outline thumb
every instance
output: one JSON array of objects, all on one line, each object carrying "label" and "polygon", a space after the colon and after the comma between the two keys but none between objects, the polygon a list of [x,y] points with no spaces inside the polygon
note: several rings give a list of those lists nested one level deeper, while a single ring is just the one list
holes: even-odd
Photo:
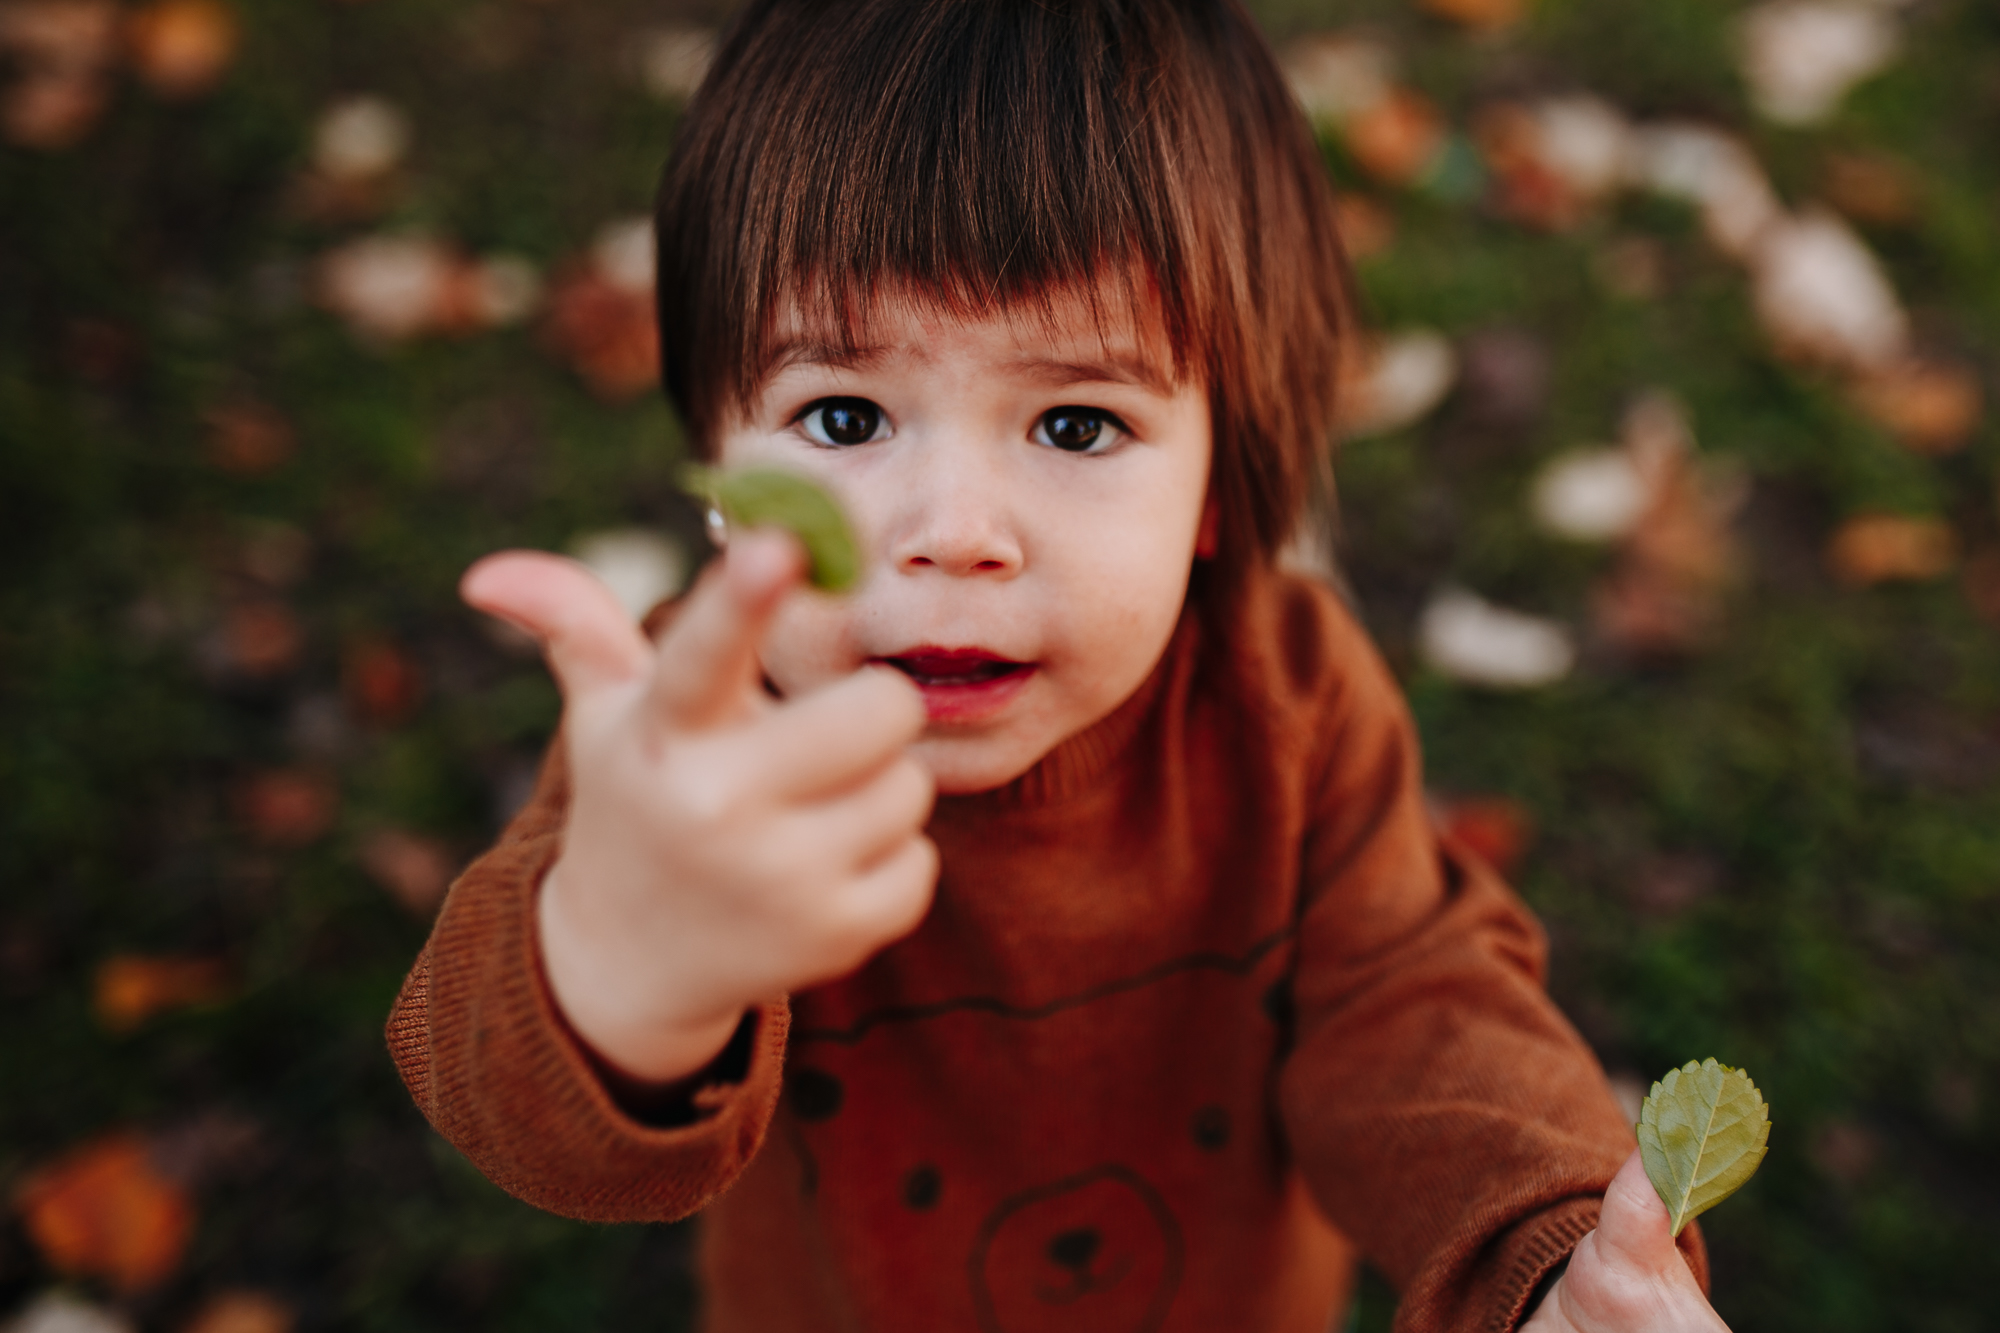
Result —
[{"label": "thumb", "polygon": [[487,556],[471,566],[460,581],[460,595],[470,606],[509,622],[536,637],[566,699],[609,685],[624,684],[645,674],[654,654],[637,625],[599,578],[579,561],[534,551],[509,551]]},{"label": "thumb", "polygon": [[1595,1242],[1605,1260],[1653,1274],[1667,1276],[1687,1271],[1674,1240],[1669,1212],[1647,1176],[1640,1152],[1635,1148],[1613,1180],[1604,1196]]}]

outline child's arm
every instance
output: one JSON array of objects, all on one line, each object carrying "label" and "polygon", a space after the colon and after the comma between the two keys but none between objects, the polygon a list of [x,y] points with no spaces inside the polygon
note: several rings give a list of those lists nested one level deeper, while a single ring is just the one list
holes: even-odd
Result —
[{"label": "child's arm", "polygon": [[[1532,916],[1489,868],[1440,842],[1426,809],[1416,737],[1398,690],[1356,624],[1329,596],[1322,604],[1327,658],[1337,664],[1294,730],[1320,738],[1314,811],[1301,865],[1305,897],[1293,983],[1296,1036],[1281,1082],[1281,1103],[1297,1158],[1323,1209],[1401,1291],[1399,1329],[1515,1328],[1536,1286],[1596,1227],[1604,1193],[1635,1145],[1592,1053],[1542,990],[1545,942]],[[1692,1285],[1705,1269],[1698,1231],[1690,1226],[1678,1241]]]},{"label": "child's arm", "polygon": [[[747,532],[690,595],[656,648],[584,569],[557,558],[516,553],[483,561],[466,576],[467,599],[538,634],[566,696],[562,730],[531,803],[454,888],[389,1023],[390,1044],[412,1093],[433,1124],[494,1180],[541,1207],[600,1220],[674,1217],[693,1210],[725,1186],[755,1150],[775,1104],[789,990],[842,973],[921,919],[935,875],[935,853],[920,831],[932,796],[929,778],[903,751],[923,724],[923,705],[900,675],[872,669],[795,701],[775,702],[762,691],[755,646],[803,563],[791,539]],[[657,1092],[692,1074],[679,1105],[663,1106]]]}]

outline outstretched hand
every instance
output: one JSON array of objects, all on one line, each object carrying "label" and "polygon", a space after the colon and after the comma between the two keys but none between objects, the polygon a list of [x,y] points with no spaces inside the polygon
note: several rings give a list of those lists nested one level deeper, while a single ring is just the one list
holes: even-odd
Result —
[{"label": "outstretched hand", "polygon": [[1646,1175],[1640,1153],[1635,1149],[1607,1189],[1598,1227],[1580,1241],[1565,1272],[1545,1296],[1535,1314],[1521,1327],[1521,1333],[1728,1333],[1727,1327],[1709,1304],[1675,1244],[1668,1212]]},{"label": "outstretched hand", "polygon": [[887,667],[869,667],[793,700],[775,701],[763,690],[758,649],[783,600],[803,578],[803,553],[788,534],[748,531],[707,571],[658,645],[650,642],[599,579],[575,561],[533,552],[505,552],[479,561],[460,583],[464,600],[535,635],[561,688],[572,794],[560,853],[543,886],[538,906],[542,956],[551,991],[572,1027],[607,1062],[633,1081],[663,1083],[694,1073],[722,1049],[747,1007],[844,973],[917,924],[928,907],[937,869],[936,850],[921,832],[933,799],[932,777],[906,751],[925,726],[925,704],[907,679]]}]

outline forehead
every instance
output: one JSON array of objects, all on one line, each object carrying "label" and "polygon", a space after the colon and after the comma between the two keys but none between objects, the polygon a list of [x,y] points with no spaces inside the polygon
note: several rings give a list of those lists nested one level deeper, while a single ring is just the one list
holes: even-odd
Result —
[{"label": "forehead", "polygon": [[1035,366],[1098,370],[1164,394],[1183,380],[1185,367],[1168,337],[1156,294],[1149,285],[1104,282],[1092,287],[1046,289],[1006,299],[974,301],[968,295],[898,286],[864,299],[811,299],[788,295],[774,302],[762,341],[757,378],[759,386],[795,367],[877,368],[899,362],[923,365],[949,349]]}]

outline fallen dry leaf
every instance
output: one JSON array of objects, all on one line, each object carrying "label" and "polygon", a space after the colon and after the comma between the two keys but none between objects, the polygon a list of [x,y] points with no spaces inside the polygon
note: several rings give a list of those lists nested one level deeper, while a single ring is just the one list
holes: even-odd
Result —
[{"label": "fallen dry leaf", "polygon": [[296,438],[289,421],[273,407],[252,401],[241,401],[214,406],[203,415],[207,427],[206,456],[211,464],[225,472],[248,476],[267,474],[289,461],[296,451]]},{"label": "fallen dry leaf", "polygon": [[1535,827],[1532,814],[1519,802],[1503,797],[1466,797],[1440,801],[1436,808],[1436,817],[1441,828],[1450,839],[1470,849],[1503,875],[1511,874],[1534,841]]},{"label": "fallen dry leaf", "polygon": [[1557,622],[1498,607],[1462,589],[1441,589],[1422,611],[1417,628],[1418,648],[1428,665],[1454,680],[1495,689],[1526,689],[1548,685],[1567,676],[1575,663],[1575,651],[1569,630]]},{"label": "fallen dry leaf", "polygon": [[268,1293],[243,1290],[219,1292],[204,1303],[182,1329],[182,1333],[290,1333],[297,1317],[290,1306]]},{"label": "fallen dry leaf", "polygon": [[144,1141],[134,1133],[113,1133],[87,1143],[30,1175],[17,1190],[16,1202],[28,1235],[49,1266],[68,1275],[101,1277],[123,1291],[137,1292],[156,1286],[176,1270],[194,1230],[195,1212],[186,1191],[156,1170]]},{"label": "fallen dry leaf", "polygon": [[78,142],[94,127],[108,102],[110,68],[116,54],[120,8],[110,0],[16,0],[0,7],[0,58],[13,68],[0,98],[0,131],[15,146],[56,151]]},{"label": "fallen dry leaf", "polygon": [[1957,561],[1957,538],[1950,526],[1937,518],[1879,514],[1851,517],[1837,531],[1828,547],[1827,560],[1835,576],[1850,586],[1864,587],[1890,581],[1925,581],[1943,576]]},{"label": "fallen dry leaf", "polygon": [[611,402],[629,401],[655,387],[660,371],[660,346],[651,295],[637,293],[606,279],[595,267],[582,267],[558,280],[549,296],[542,326],[544,341],[558,357],[573,368],[598,397]]},{"label": "fallen dry leaf", "polygon": [[1755,309],[1766,332],[1781,355],[1854,373],[1881,373],[1907,356],[1909,321],[1878,260],[1846,224],[1830,212],[1815,210],[1771,223],[1760,236],[1751,263]]},{"label": "fallen dry leaf", "polygon": [[1754,104],[1769,120],[1788,125],[1811,125],[1829,118],[1851,86],[1884,68],[1900,49],[1900,33],[1895,21],[1882,4],[1830,3],[1825,0],[1772,0],[1746,11],[1739,20],[1738,35],[1742,70]]},{"label": "fallen dry leaf", "polygon": [[351,640],[343,654],[342,673],[344,693],[356,715],[376,725],[391,726],[404,722],[414,712],[423,695],[422,673],[417,665],[401,647],[389,639],[370,636]]},{"label": "fallen dry leaf", "polygon": [[59,1289],[46,1292],[27,1304],[8,1323],[0,1326],[4,1333],[137,1333],[137,1326],[122,1314],[88,1302],[68,1292]]},{"label": "fallen dry leaf", "polygon": [[1899,159],[1880,153],[1838,152],[1829,154],[1824,162],[1821,189],[1831,206],[1858,223],[1876,226],[1907,226],[1918,219],[1921,200],[1920,184],[1913,170]]},{"label": "fallen dry leaf", "polygon": [[1425,99],[1408,89],[1398,89],[1346,122],[1344,132],[1347,148],[1359,165],[1376,179],[1402,187],[1417,183],[1432,166],[1445,145],[1445,125],[1439,112]]},{"label": "fallen dry leaf", "polygon": [[1814,1164],[1823,1174],[1844,1185],[1855,1185],[1868,1174],[1880,1153],[1880,1140],[1870,1129],[1850,1121],[1836,1120],[1823,1124],[1812,1137],[1809,1154]]},{"label": "fallen dry leaf", "polygon": [[234,10],[219,0],[159,0],[133,12],[127,23],[126,36],[132,64],[140,79],[158,96],[173,100],[193,98],[211,91],[233,64],[240,44],[240,26]]},{"label": "fallen dry leaf", "polygon": [[1367,346],[1352,344],[1342,364],[1339,415],[1341,430],[1350,438],[1390,433],[1420,421],[1442,403],[1459,376],[1459,356],[1447,337],[1436,330],[1414,329],[1392,333]]},{"label": "fallen dry leaf", "polygon": [[367,182],[380,177],[400,166],[413,140],[409,119],[398,106],[379,96],[361,95],[338,101],[321,113],[313,132],[313,168],[323,179],[336,182]]},{"label": "fallen dry leaf", "polygon": [[1290,88],[1310,121],[1323,130],[1334,130],[1383,102],[1392,94],[1396,60],[1387,47],[1373,38],[1351,33],[1323,33],[1300,38],[1286,48],[1281,62]]},{"label": "fallen dry leaf", "polygon": [[461,863],[440,839],[390,827],[369,834],[360,845],[357,858],[365,873],[415,917],[426,920],[434,915]]},{"label": "fallen dry leaf", "polygon": [[1623,532],[1620,563],[1593,591],[1593,614],[1597,631],[1605,641],[1624,652],[1644,655],[1689,653],[1710,645],[1720,625],[1726,594],[1740,573],[1741,554],[1731,526],[1748,493],[1739,476],[1718,463],[1698,458],[1685,412],[1671,395],[1656,392],[1642,395],[1628,413],[1621,431],[1622,449],[1646,498]]},{"label": "fallen dry leaf", "polygon": [[1335,201],[1336,226],[1346,254],[1350,260],[1361,260],[1386,252],[1393,243],[1395,232],[1394,217],[1385,206],[1363,195],[1343,191]]},{"label": "fallen dry leaf", "polygon": [[1556,232],[1572,228],[1625,182],[1631,150],[1631,130],[1620,111],[1598,97],[1580,95],[1546,99],[1536,103],[1504,102],[1487,105],[1474,120],[1473,132],[1491,175],[1492,205],[1499,213],[1525,224]]},{"label": "fallen dry leaf", "polygon": [[1978,615],[1996,628],[2000,628],[2000,549],[1990,549],[1979,554],[1966,563],[1963,573],[1963,586],[1969,602]]},{"label": "fallen dry leaf", "polygon": [[291,673],[300,663],[305,640],[304,631],[295,613],[285,604],[269,597],[239,599],[227,609],[213,652],[214,664],[224,675],[255,681],[271,680]]},{"label": "fallen dry leaf", "polygon": [[1719,251],[1741,261],[1752,258],[1765,231],[1783,215],[1780,201],[1760,163],[1747,145],[1733,136],[1709,126],[1685,122],[1663,122],[1638,127],[1631,133],[1626,171],[1629,179],[1658,193],[1690,203],[1698,209],[1706,236]]},{"label": "fallen dry leaf", "polygon": [[1852,391],[1857,406],[1867,415],[1897,436],[1913,452],[1932,456],[1950,453],[1964,446],[1983,419],[1984,401],[1978,377],[1968,366],[1910,358],[1858,382]]},{"label": "fallen dry leaf", "polygon": [[239,817],[254,839],[278,847],[301,847],[316,841],[330,829],[338,810],[338,792],[325,775],[306,769],[278,769],[254,774],[238,785],[235,803]]},{"label": "fallen dry leaf", "polygon": [[215,1004],[226,998],[232,989],[229,969],[221,959],[187,955],[117,955],[100,962],[95,974],[93,1009],[100,1025],[112,1034],[129,1033],[160,1013],[177,1009]]},{"label": "fallen dry leaf", "polygon": [[1421,7],[1432,14],[1473,28],[1492,31],[1511,26],[1522,18],[1526,9],[1526,0],[1420,0]]}]

